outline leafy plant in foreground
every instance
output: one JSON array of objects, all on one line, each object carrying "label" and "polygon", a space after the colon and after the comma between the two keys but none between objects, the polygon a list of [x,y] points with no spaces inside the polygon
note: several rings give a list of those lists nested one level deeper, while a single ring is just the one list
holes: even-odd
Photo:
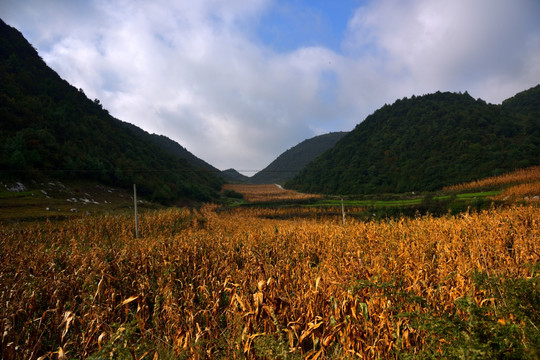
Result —
[{"label": "leafy plant in foreground", "polygon": [[414,357],[433,358],[443,357],[453,359],[536,359],[540,358],[540,332],[538,328],[540,321],[540,276],[536,274],[529,278],[516,278],[492,276],[485,272],[475,272],[473,280],[478,292],[485,294],[486,298],[479,302],[473,297],[469,296],[456,300],[456,312],[442,316],[433,314],[418,316],[416,320],[418,328],[426,332],[425,340],[428,346],[421,354],[415,354]]}]

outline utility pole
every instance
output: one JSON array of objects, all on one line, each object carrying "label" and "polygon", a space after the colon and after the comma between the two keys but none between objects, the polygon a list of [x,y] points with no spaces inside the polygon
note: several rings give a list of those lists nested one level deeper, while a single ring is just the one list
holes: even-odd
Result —
[{"label": "utility pole", "polygon": [[135,236],[137,239],[138,235],[138,220],[137,201],[137,197],[136,188],[136,184],[133,184],[134,196],[134,205],[135,223]]},{"label": "utility pole", "polygon": [[344,202],[343,197],[341,200],[342,213],[343,225],[345,225],[345,217]]}]

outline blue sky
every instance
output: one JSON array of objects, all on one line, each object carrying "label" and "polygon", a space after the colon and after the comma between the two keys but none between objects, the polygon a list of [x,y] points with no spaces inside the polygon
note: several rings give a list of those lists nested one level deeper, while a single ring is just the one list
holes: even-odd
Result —
[{"label": "blue sky", "polygon": [[540,1],[536,0],[303,0],[46,0],[1,0],[0,16],[5,22],[21,31],[51,68],[77,88],[82,88],[91,99],[97,98],[112,115],[151,132],[168,136],[202,159],[221,169],[234,168],[250,175],[266,166],[284,151],[306,139],[326,132],[350,130],[385,103],[393,103],[396,99],[440,91],[468,91],[473,97],[496,103],[540,83]]},{"label": "blue sky", "polygon": [[272,4],[269,9],[261,18],[257,33],[263,43],[280,52],[292,51],[300,46],[323,46],[340,53],[342,40],[347,30],[347,25],[355,10],[367,1],[353,0],[326,1],[320,0],[293,0],[289,1],[279,0]]}]

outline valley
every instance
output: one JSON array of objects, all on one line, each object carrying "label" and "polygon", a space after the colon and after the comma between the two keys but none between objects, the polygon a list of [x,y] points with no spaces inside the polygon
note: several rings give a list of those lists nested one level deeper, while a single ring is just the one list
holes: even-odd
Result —
[{"label": "valley", "polygon": [[[399,359],[421,358],[540,359],[540,85],[525,90],[495,106],[465,93],[438,92],[399,99],[359,121],[352,131],[334,132],[309,138],[283,152],[263,170],[248,178],[233,169],[221,171],[166,136],[154,134],[111,116],[97,99],[92,100],[53,71],[19,31],[0,21],[0,247],[3,256],[0,266],[0,359],[311,359]],[[134,217],[133,185],[137,185],[137,221]]]}]

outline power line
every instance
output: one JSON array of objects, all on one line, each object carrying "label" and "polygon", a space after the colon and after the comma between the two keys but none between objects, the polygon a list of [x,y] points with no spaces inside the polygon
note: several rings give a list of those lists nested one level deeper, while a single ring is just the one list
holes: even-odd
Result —
[{"label": "power line", "polygon": [[[4,169],[0,172],[73,172],[96,173],[105,173],[117,171],[126,172],[149,172],[147,173],[156,172],[170,172],[191,173],[195,172],[200,173],[224,173],[225,171],[205,169],[204,168],[190,169],[126,169],[116,168],[112,170],[79,169],[31,169],[27,170],[15,169]],[[300,170],[265,170],[266,173],[288,173],[297,172]],[[234,169],[235,171],[240,172],[244,172],[257,173],[263,170],[245,170],[247,169],[238,170]]]}]

